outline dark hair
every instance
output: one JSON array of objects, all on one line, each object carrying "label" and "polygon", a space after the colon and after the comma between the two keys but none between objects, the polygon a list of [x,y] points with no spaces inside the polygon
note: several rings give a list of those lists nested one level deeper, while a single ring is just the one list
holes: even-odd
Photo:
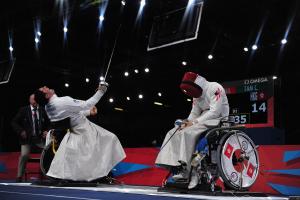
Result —
[{"label": "dark hair", "polygon": [[48,102],[48,99],[46,99],[45,94],[41,91],[37,89],[34,93],[35,97],[35,101],[41,106],[45,106]]}]

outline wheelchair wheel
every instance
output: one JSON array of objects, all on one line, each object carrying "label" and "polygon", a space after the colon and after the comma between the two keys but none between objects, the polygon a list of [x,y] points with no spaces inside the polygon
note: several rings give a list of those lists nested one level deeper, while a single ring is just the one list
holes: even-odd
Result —
[{"label": "wheelchair wheel", "polygon": [[224,182],[225,186],[231,189],[242,191],[248,190],[255,182],[258,175],[259,169],[259,158],[257,150],[252,140],[243,132],[239,130],[232,130],[221,138],[217,151],[217,163],[220,174]]},{"label": "wheelchair wheel", "polygon": [[56,123],[57,129],[53,129],[51,135],[52,133],[52,141],[43,149],[40,160],[40,168],[43,174],[46,176],[56,152],[58,149],[61,142],[66,134],[69,130],[68,128],[69,128],[68,124],[69,122],[69,118],[65,118],[67,119],[57,122]]},{"label": "wheelchair wheel", "polygon": [[51,143],[47,145],[42,152],[40,162],[40,166],[42,173],[46,176],[47,173],[49,169],[53,159],[55,155],[55,153],[53,151],[52,146],[53,144]]}]

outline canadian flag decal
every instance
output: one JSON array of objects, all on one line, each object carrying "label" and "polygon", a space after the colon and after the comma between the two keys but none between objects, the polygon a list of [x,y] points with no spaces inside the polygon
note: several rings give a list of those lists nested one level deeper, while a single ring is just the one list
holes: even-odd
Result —
[{"label": "canadian flag decal", "polygon": [[250,162],[249,164],[247,172],[247,175],[252,178],[252,177],[254,173],[255,168]]},{"label": "canadian flag decal", "polygon": [[221,91],[219,87],[215,93],[216,99],[217,102],[219,100],[221,96]]},{"label": "canadian flag decal", "polygon": [[226,157],[227,156],[230,160],[233,151],[233,147],[228,143],[226,149],[224,153]]}]

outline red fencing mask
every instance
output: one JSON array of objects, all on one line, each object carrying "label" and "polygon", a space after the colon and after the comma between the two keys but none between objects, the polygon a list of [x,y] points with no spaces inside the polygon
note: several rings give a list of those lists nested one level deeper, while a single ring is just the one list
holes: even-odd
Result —
[{"label": "red fencing mask", "polygon": [[182,81],[180,85],[181,90],[187,95],[194,98],[199,98],[202,94],[202,88],[195,82],[197,78],[199,75],[195,73],[191,72],[186,72],[183,77]]}]

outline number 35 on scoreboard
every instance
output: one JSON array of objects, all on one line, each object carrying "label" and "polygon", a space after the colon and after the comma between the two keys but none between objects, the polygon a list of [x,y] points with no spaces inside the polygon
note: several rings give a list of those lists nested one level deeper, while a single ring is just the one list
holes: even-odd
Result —
[{"label": "number 35 on scoreboard", "polygon": [[250,122],[250,114],[248,113],[241,113],[237,114],[230,115],[233,116],[234,120],[234,123],[239,124],[249,124]]}]

